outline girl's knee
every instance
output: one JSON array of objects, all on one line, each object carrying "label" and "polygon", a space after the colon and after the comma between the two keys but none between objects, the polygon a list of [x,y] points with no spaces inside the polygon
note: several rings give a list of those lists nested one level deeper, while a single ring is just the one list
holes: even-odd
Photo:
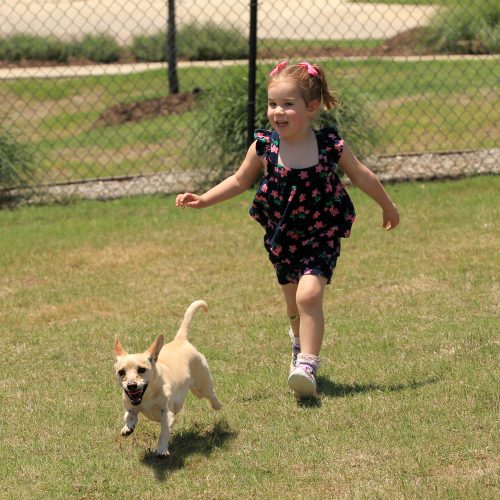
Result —
[{"label": "girl's knee", "polygon": [[299,310],[305,310],[314,309],[322,306],[324,286],[324,283],[320,280],[309,279],[307,280],[301,280],[301,281],[297,290],[296,299],[297,306]]}]

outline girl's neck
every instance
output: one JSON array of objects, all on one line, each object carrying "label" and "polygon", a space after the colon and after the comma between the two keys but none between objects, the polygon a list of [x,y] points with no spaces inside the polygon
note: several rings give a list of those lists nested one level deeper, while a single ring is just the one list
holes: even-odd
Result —
[{"label": "girl's neck", "polygon": [[310,127],[306,132],[299,137],[282,139],[280,136],[279,147],[279,156],[278,160],[280,164],[292,169],[309,167],[317,164],[319,152],[316,135]]}]

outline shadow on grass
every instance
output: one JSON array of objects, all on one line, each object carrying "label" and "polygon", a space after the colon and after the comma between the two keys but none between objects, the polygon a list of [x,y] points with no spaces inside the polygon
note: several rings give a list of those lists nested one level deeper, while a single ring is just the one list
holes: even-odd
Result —
[{"label": "shadow on grass", "polygon": [[323,377],[318,377],[318,392],[326,396],[335,397],[344,397],[357,394],[361,394],[369,392],[377,392],[386,393],[417,389],[424,386],[436,383],[439,379],[435,378],[431,378],[420,381],[412,381],[405,383],[391,385],[371,384],[344,384],[332,382],[330,379]]},{"label": "shadow on grass", "polygon": [[325,377],[317,377],[318,398],[305,399],[297,401],[298,406],[309,408],[316,408],[321,406],[321,396],[332,397],[344,397],[371,392],[388,393],[406,390],[413,390],[428,385],[436,383],[439,379],[435,378],[430,378],[426,380],[418,381],[413,381],[406,383],[390,385],[372,384],[348,384],[336,383]]},{"label": "shadow on grass", "polygon": [[235,439],[238,433],[231,430],[228,423],[224,420],[219,420],[212,429],[195,429],[178,433],[174,432],[169,444],[170,457],[162,458],[158,457],[153,450],[146,451],[142,460],[141,460],[144,465],[151,467],[154,471],[156,478],[160,481],[168,480],[168,473],[182,468],[185,464],[185,459],[189,456],[195,454],[201,454],[207,457],[215,450],[223,448],[226,443]]}]

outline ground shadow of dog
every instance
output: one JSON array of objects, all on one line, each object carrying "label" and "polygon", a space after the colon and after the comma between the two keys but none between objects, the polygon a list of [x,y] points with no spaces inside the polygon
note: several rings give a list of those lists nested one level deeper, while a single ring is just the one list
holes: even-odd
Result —
[{"label": "ground shadow of dog", "polygon": [[196,427],[190,430],[174,433],[169,445],[171,455],[167,457],[158,457],[154,450],[147,451],[142,459],[142,463],[152,468],[158,480],[163,481],[168,478],[168,473],[180,469],[184,467],[186,458],[191,455],[196,454],[200,454],[209,457],[213,451],[222,448],[237,437],[238,432],[232,430],[225,419],[221,419],[210,429]]},{"label": "ground shadow of dog", "polygon": [[312,408],[321,406],[321,396],[338,398],[343,397],[370,392],[381,392],[385,393],[416,389],[420,387],[436,383],[439,379],[435,378],[431,378],[420,381],[411,381],[404,383],[391,385],[373,384],[350,384],[336,383],[325,377],[319,376],[317,379],[317,384],[318,398],[299,400],[297,402],[299,406]]}]

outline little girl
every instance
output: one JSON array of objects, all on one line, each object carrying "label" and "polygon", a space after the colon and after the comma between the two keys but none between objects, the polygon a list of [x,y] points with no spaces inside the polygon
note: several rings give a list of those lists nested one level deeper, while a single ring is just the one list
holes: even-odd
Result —
[{"label": "little girl", "polygon": [[268,86],[268,105],[267,116],[273,130],[256,130],[254,143],[250,146],[243,162],[237,171],[201,196],[191,193],[179,194],[176,199],[176,207],[204,208],[229,199],[248,189],[264,171],[249,213],[265,230],[264,243],[283,291],[290,324],[289,334],[292,342],[292,361],[287,382],[297,398],[316,397],[316,374],[320,364],[319,356],[324,333],[323,294],[325,285],[330,283],[340,250],[340,238],[348,237],[355,217],[354,207],[336,172],[338,165],[357,187],[377,202],[383,213],[383,227],[390,231],[399,224],[398,211],[376,176],[358,160],[333,126],[315,131],[311,125],[320,107],[332,110],[338,102],[330,91],[324,74],[320,67],[305,62],[294,65],[281,62],[270,72]]}]

